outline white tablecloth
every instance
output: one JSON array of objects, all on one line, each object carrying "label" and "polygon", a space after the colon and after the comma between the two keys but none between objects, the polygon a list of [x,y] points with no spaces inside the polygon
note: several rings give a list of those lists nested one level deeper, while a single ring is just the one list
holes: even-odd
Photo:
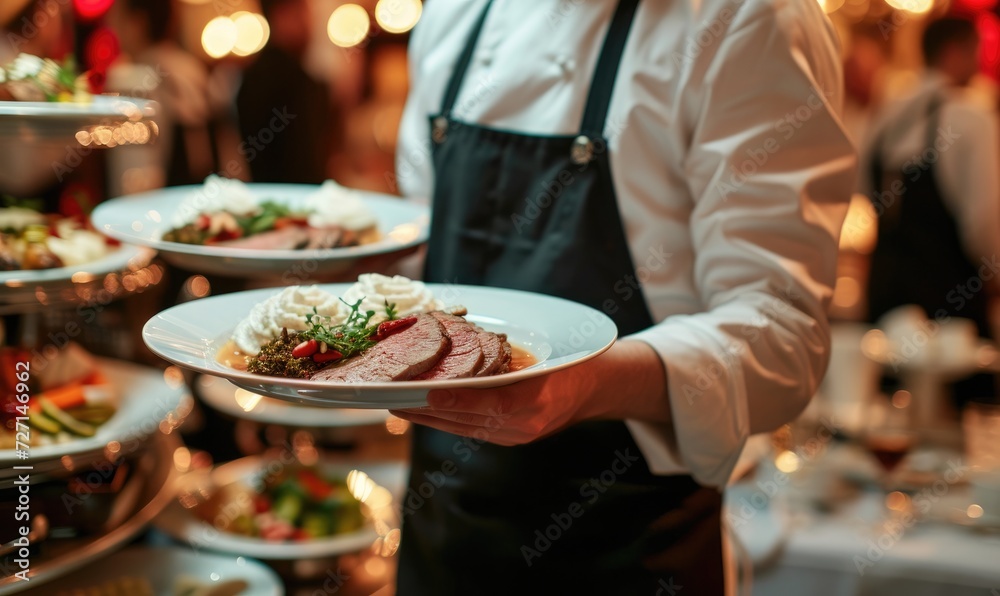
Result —
[{"label": "white tablecloth", "polygon": [[[752,483],[733,486],[727,493],[727,509],[731,527],[738,541],[753,560],[754,569],[751,589],[754,596],[895,596],[1000,596],[1000,534],[985,534],[939,520],[918,522],[896,539],[875,524],[880,512],[881,495],[873,492],[864,494],[856,501],[832,514],[814,513],[800,506],[790,507],[786,495],[778,494],[749,517],[745,506],[759,489]],[[947,497],[953,504],[962,502],[963,488],[957,487]],[[943,498],[940,504],[944,510],[950,506]],[[757,497],[757,505],[765,500]]]}]

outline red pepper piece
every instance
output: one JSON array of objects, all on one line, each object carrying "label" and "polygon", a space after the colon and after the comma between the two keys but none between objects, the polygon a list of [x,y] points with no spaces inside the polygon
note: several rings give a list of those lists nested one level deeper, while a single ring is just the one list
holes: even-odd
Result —
[{"label": "red pepper piece", "polygon": [[314,339],[310,339],[297,345],[292,351],[292,356],[296,358],[304,358],[312,356],[318,352],[319,346],[318,342]]},{"label": "red pepper piece", "polygon": [[298,473],[298,480],[308,494],[315,500],[323,500],[331,493],[332,487],[314,472],[310,470],[300,470]]},{"label": "red pepper piece", "polygon": [[213,239],[214,242],[220,242],[237,239],[242,237],[242,230],[230,231],[232,230],[222,229]]},{"label": "red pepper piece", "polygon": [[417,319],[414,315],[402,319],[380,322],[375,335],[375,340],[380,341],[413,325]]},{"label": "red pepper piece", "polygon": [[292,216],[286,216],[275,219],[274,228],[280,230],[289,227],[308,227],[308,222],[307,218]]},{"label": "red pepper piece", "polygon": [[264,513],[270,511],[271,507],[271,503],[269,498],[263,495],[256,495],[253,500],[254,508],[256,514]]},{"label": "red pepper piece", "polygon": [[318,364],[322,364],[341,359],[343,354],[338,351],[330,349],[326,353],[317,352],[312,357],[313,361]]}]

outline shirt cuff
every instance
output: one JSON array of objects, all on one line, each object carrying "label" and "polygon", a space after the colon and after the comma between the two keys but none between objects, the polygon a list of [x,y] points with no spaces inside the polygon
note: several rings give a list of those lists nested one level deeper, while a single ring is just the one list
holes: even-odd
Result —
[{"label": "shirt cuff", "polygon": [[705,315],[679,315],[627,338],[646,342],[658,353],[665,367],[671,412],[672,424],[657,424],[636,420],[626,420],[627,425],[653,473],[664,474],[690,473],[700,484],[722,488],[727,484],[749,434],[749,419],[747,407],[746,390],[740,357],[747,348],[738,344],[728,347],[718,340],[719,331],[697,319]]}]

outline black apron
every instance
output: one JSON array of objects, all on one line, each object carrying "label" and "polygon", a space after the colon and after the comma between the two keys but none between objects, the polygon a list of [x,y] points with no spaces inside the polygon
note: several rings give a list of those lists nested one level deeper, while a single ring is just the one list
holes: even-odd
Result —
[{"label": "black apron", "polygon": [[[492,594],[670,594],[682,585],[685,593],[704,595],[723,594],[723,579],[719,491],[699,486],[690,476],[658,476],[651,473],[623,421],[581,423],[548,438],[524,446],[504,447],[419,426],[414,426],[413,465],[403,515],[398,592],[401,596]],[[603,130],[617,70],[638,0],[622,0],[614,14],[594,75],[579,136],[535,136],[487,128],[451,119],[451,112],[490,5],[476,23],[447,86],[440,114],[431,118],[435,175],[432,226],[425,275],[426,281],[482,285],[534,291],[570,299],[608,312],[624,336],[654,324],[640,293],[628,300],[619,300],[614,287],[635,272],[616,202]]]},{"label": "black apron", "polygon": [[[974,322],[981,337],[988,338],[992,335],[988,318],[990,295],[988,286],[966,298],[955,292],[957,286],[966,286],[970,279],[978,279],[979,263],[972,262],[965,252],[958,223],[948,207],[939,186],[934,164],[938,159],[921,159],[901,170],[886,168],[883,158],[884,139],[891,125],[879,136],[875,144],[869,173],[875,193],[871,198],[878,214],[878,241],[872,256],[868,295],[869,320],[873,322],[892,309],[909,304],[920,306],[931,319],[940,321],[951,317],[966,318]],[[976,375],[952,384],[952,394],[960,407],[970,400],[982,400],[996,395],[994,376]],[[924,154],[939,155],[939,150],[935,147],[939,126],[939,113],[944,99],[935,95],[929,102],[924,115],[927,125]],[[898,122],[918,120],[921,114],[904,113]]]}]

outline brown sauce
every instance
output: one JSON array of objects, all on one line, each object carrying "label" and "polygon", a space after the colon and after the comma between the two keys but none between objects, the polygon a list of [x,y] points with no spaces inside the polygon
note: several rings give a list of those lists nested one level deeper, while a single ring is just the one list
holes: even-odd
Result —
[{"label": "brown sauce", "polygon": [[239,350],[234,341],[229,340],[222,347],[216,356],[216,361],[224,366],[237,370],[244,371],[247,369],[246,360],[247,355]]},{"label": "brown sauce", "polygon": [[512,354],[509,366],[509,373],[527,368],[537,363],[537,358],[525,349],[512,344]]}]

